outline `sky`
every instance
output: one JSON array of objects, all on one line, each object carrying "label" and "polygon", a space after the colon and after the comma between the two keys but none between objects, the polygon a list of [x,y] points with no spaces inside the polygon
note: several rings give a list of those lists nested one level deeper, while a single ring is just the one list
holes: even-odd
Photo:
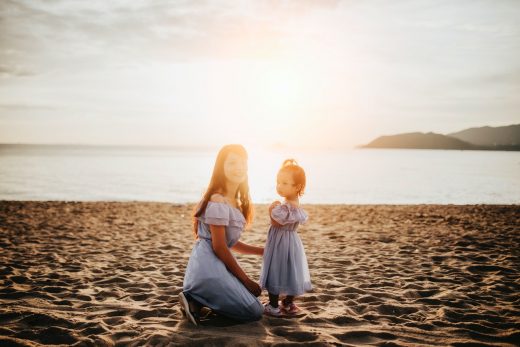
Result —
[{"label": "sky", "polygon": [[214,147],[227,143],[241,143],[249,146],[317,148],[347,148],[366,143],[379,136],[413,131],[447,133],[484,125],[499,126],[520,123],[520,0],[475,0],[309,1],[157,1],[53,0],[45,1],[1,0],[0,5],[0,143],[27,143],[184,146]]}]

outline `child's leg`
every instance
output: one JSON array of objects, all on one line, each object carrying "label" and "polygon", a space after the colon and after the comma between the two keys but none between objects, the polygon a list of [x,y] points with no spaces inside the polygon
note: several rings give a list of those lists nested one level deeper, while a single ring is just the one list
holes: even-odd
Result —
[{"label": "child's leg", "polygon": [[287,295],[282,301],[284,306],[286,306],[294,302],[294,300],[295,296]]},{"label": "child's leg", "polygon": [[296,314],[296,313],[300,312],[300,308],[295,304],[294,303],[295,296],[287,295],[282,301],[282,306],[284,311],[288,314]]},{"label": "child's leg", "polygon": [[272,307],[276,308],[278,307],[278,303],[279,295],[277,295],[269,293],[269,303]]}]

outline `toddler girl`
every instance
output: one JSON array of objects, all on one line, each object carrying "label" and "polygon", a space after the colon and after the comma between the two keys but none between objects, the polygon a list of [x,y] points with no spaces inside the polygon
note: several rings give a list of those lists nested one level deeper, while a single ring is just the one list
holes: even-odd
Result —
[{"label": "toddler girl", "polygon": [[[283,203],[276,201],[269,208],[271,223],[264,251],[262,271],[260,278],[261,287],[267,289],[269,296],[269,303],[264,306],[264,314],[275,316],[298,313],[299,309],[294,303],[294,298],[312,289],[307,261],[303,245],[297,231],[298,225],[307,221],[307,214],[299,205],[299,198],[303,194],[306,182],[304,170],[292,158],[284,161],[277,175],[277,193],[284,198]],[[279,303],[279,295],[285,295],[284,299]]]}]

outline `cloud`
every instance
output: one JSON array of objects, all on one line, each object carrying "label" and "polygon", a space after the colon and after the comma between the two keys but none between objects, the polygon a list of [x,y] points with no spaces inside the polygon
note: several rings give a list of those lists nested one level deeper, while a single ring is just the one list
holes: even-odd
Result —
[{"label": "cloud", "polygon": [[0,121],[4,121],[4,124],[20,122],[46,122],[50,120],[57,121],[62,121],[64,118],[61,113],[67,108],[51,104],[35,103],[31,101],[27,101],[26,103],[0,103]]},{"label": "cloud", "polygon": [[[281,1],[191,1],[97,0],[85,1],[51,0],[47,1],[3,0],[0,4],[0,105],[0,111],[17,116],[32,114],[65,119],[93,118],[126,119],[162,118],[183,119],[194,122],[196,117],[213,117],[220,111],[223,117],[250,115],[273,100],[274,92],[263,94],[261,79],[267,75],[265,86],[283,85],[288,75],[305,87],[300,108],[317,119],[327,115],[332,128],[341,128],[345,121],[366,118],[368,124],[414,125],[426,119],[447,124],[457,119],[492,119],[493,115],[479,115],[496,109],[508,116],[517,111],[520,61],[520,6],[514,1],[489,2],[387,1],[321,1],[303,0]],[[280,97],[275,108],[265,107],[264,112],[271,115],[274,108],[286,117],[287,98]],[[47,104],[57,106],[55,110],[37,108]]]},{"label": "cloud", "polygon": [[[41,69],[50,69],[66,62],[75,62],[80,66],[94,58],[104,64],[111,60],[122,61],[146,61],[150,60],[177,61],[212,58],[253,58],[274,54],[280,50],[284,21],[295,15],[302,15],[317,7],[310,2],[289,1],[280,6],[276,1],[267,3],[252,1],[239,3],[230,1],[210,2],[200,2],[182,1],[173,3],[168,1],[87,1],[55,1],[39,2],[6,0],[0,3],[0,49],[15,49],[21,53],[15,57],[18,61],[26,59],[34,63],[41,62]],[[319,7],[334,7],[337,1],[324,1]]]},{"label": "cloud", "polygon": [[35,75],[35,72],[34,72],[27,68],[19,65],[0,64],[0,77],[21,76],[30,76]]},{"label": "cloud", "polygon": [[54,110],[58,109],[57,107],[49,105],[24,104],[20,103],[21,104],[0,104],[0,111],[4,112],[5,111],[30,111],[49,110]]}]

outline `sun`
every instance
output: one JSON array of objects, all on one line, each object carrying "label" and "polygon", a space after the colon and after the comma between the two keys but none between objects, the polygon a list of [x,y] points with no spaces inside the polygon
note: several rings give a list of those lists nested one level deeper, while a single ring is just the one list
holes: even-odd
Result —
[{"label": "sun", "polygon": [[288,124],[294,121],[302,115],[301,110],[304,109],[308,100],[306,91],[309,81],[306,81],[296,67],[282,62],[273,62],[265,65],[257,71],[253,82],[256,96],[256,104],[259,114],[262,118],[274,120],[282,124]]},{"label": "sun", "polygon": [[255,142],[270,146],[275,143],[300,142],[306,142],[302,129],[310,127],[313,121],[311,112],[316,108],[316,89],[320,84],[315,72],[312,68],[289,59],[273,59],[268,61],[239,61],[214,65],[207,86],[207,98],[204,98],[204,105],[209,105],[208,115],[218,115],[223,124],[233,124],[233,132],[241,143]]},{"label": "sun", "polygon": [[281,66],[269,66],[263,70],[258,81],[258,93],[261,104],[265,109],[278,115],[282,115],[287,112],[295,109],[304,102],[303,95],[304,82],[294,70]]}]

